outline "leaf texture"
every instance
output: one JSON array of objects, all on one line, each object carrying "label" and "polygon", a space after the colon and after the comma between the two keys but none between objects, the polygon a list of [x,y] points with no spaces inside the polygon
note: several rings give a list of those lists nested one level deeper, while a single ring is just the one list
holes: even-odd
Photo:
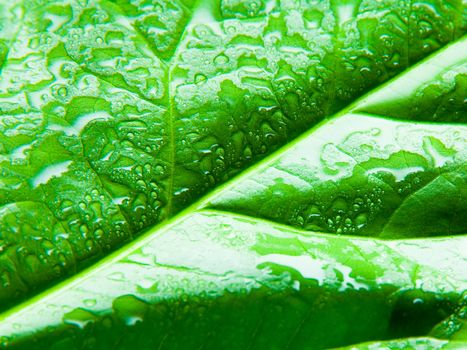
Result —
[{"label": "leaf texture", "polygon": [[[298,139],[188,208],[168,222],[154,228],[121,250],[67,281],[3,314],[0,329],[5,345],[11,348],[128,348],[136,346],[143,348],[225,347],[230,348],[329,348],[372,340],[429,335],[433,327],[455,314],[466,287],[466,235],[452,235],[465,232],[465,143],[467,132],[464,125],[397,121],[356,111],[372,97],[371,93],[357,103],[306,133]],[[328,212],[308,212],[317,223],[294,222],[297,202],[310,207],[329,206]],[[463,340],[448,341],[423,339],[394,341],[386,345],[396,347],[402,344],[431,344],[440,348],[462,344]],[[443,51],[413,69],[431,68]],[[406,77],[402,76],[381,89],[395,86]],[[341,225],[343,231],[333,230],[329,220]],[[445,50],[464,45],[464,39]],[[416,238],[431,235],[448,237]],[[395,240],[381,240],[376,238],[400,238]],[[373,236],[359,239],[353,235]],[[316,226],[324,233],[316,233]]]},{"label": "leaf texture", "polygon": [[[449,338],[445,325],[460,320],[458,303],[466,289],[467,157],[465,36],[464,7],[460,1],[208,1],[88,0],[0,2],[0,307],[8,307],[24,297],[71,274],[76,275],[0,315],[0,343],[7,348],[99,349],[154,348],[329,348],[376,340],[424,336]],[[412,338],[369,344],[368,348],[380,346],[462,346],[464,338],[452,339]],[[84,271],[79,271],[132,239],[128,245]]]},{"label": "leaf texture", "polygon": [[[205,193],[286,143],[312,125],[347,105],[354,99],[463,33],[462,4],[456,1],[407,2],[385,1],[318,2],[264,1],[245,3],[233,1],[87,1],[1,1],[0,150],[1,154],[0,223],[3,244],[0,265],[3,283],[0,296],[5,305],[39,287],[90,264],[154,224],[171,216]],[[435,95],[448,100],[451,93],[461,106],[465,75],[453,74],[432,75]],[[463,117],[457,110],[447,119],[457,121]]]},{"label": "leaf texture", "polygon": [[54,289],[3,315],[0,333],[8,335],[4,343],[12,348],[99,349],[206,348],[328,348],[366,340],[425,334],[445,315],[453,312],[467,281],[465,253],[466,237],[385,241],[311,233],[240,215],[207,210],[187,214],[130,245],[124,250]]}]

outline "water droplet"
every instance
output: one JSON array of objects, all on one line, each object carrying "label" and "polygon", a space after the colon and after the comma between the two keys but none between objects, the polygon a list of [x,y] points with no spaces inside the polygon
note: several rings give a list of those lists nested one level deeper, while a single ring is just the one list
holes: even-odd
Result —
[{"label": "water droplet", "polygon": [[97,240],[101,240],[104,235],[104,231],[102,229],[98,229],[94,231],[94,238]]},{"label": "water droplet", "polygon": [[214,58],[214,63],[218,65],[224,65],[228,63],[229,62],[229,58],[224,54],[222,53],[220,54]]},{"label": "water droplet", "polygon": [[83,304],[87,307],[91,307],[96,305],[97,301],[94,299],[85,299],[84,301],[83,299]]},{"label": "water droplet", "polygon": [[2,347],[6,347],[8,346],[10,342],[10,338],[5,336],[1,336],[3,337],[0,337],[0,344]]},{"label": "water droplet", "polygon": [[59,253],[57,257],[57,259],[60,265],[62,266],[66,266],[67,261],[65,255],[63,253]]},{"label": "water droplet", "polygon": [[68,313],[63,316],[63,320],[65,323],[73,325],[79,327],[80,329],[84,329],[87,325],[94,322],[96,318],[97,317],[93,314],[83,309],[79,308]]},{"label": "water droplet", "polygon": [[94,245],[94,241],[90,239],[88,239],[87,241],[86,239],[85,245],[87,250],[89,251],[93,250]]},{"label": "water droplet", "polygon": [[365,76],[371,72],[371,69],[368,67],[361,67],[360,69],[360,73]]},{"label": "water droplet", "polygon": [[194,78],[194,82],[195,84],[200,85],[206,82],[207,78],[205,75],[201,74],[196,74]]},{"label": "water droplet", "polygon": [[51,89],[54,96],[57,97],[65,98],[68,94],[68,89],[66,86],[59,84],[55,85],[53,85]]},{"label": "water droplet", "polygon": [[164,167],[160,165],[157,165],[155,168],[155,173],[158,175],[163,175],[164,173]]},{"label": "water droplet", "polygon": [[363,213],[361,214],[360,214],[356,217],[355,222],[357,226],[357,228],[362,228],[367,222],[367,215]]},{"label": "water droplet", "polygon": [[40,40],[37,36],[32,38],[31,38],[28,43],[28,47],[34,50],[38,48],[40,44]]},{"label": "water droplet", "polygon": [[247,145],[244,149],[243,153],[245,158],[248,159],[250,159],[252,156],[252,151],[250,147],[248,146]]},{"label": "water droplet", "polygon": [[137,322],[142,322],[149,306],[143,301],[131,295],[126,295],[116,298],[113,304],[113,307],[118,317],[128,326],[134,326]]},{"label": "water droplet", "polygon": [[418,22],[418,30],[421,37],[425,38],[429,36],[432,32],[433,29],[432,24],[426,21],[422,20]]},{"label": "water droplet", "polygon": [[3,288],[8,288],[11,284],[10,273],[8,271],[4,271],[0,276],[1,284]]},{"label": "water droplet", "polygon": [[121,272],[114,272],[107,276],[108,279],[116,281],[125,281],[125,277],[123,273]]}]

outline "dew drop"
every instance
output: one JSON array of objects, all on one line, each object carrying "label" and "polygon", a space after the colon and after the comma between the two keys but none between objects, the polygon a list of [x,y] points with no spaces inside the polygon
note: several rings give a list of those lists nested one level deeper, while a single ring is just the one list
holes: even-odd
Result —
[{"label": "dew drop", "polygon": [[224,54],[222,53],[220,54],[214,58],[214,63],[217,65],[224,65],[228,63],[229,62],[229,58]]},{"label": "dew drop", "polygon": [[114,272],[107,276],[108,279],[116,281],[124,281],[125,279],[125,277],[123,273],[121,272]]},{"label": "dew drop", "polygon": [[83,329],[89,324],[94,322],[96,318],[96,316],[89,312],[83,309],[78,308],[68,313],[63,316],[63,321],[68,324],[70,324],[76,326],[81,329]]},{"label": "dew drop", "polygon": [[357,226],[357,228],[362,228],[367,222],[367,215],[362,213],[363,214],[360,214],[356,217],[355,222]]},{"label": "dew drop", "polygon": [[205,75],[201,74],[196,74],[194,78],[194,83],[197,85],[201,85],[205,83],[207,79],[207,77]]},{"label": "dew drop", "polygon": [[94,299],[85,299],[84,301],[83,299],[83,304],[87,307],[91,307],[95,305],[96,305],[97,301]]},{"label": "dew drop", "polygon": [[7,288],[11,285],[11,281],[9,272],[5,271],[0,275],[1,284],[3,288]]}]

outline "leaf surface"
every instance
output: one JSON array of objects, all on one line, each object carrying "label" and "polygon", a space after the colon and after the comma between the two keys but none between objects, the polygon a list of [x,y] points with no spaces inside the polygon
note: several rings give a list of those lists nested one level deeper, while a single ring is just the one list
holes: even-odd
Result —
[{"label": "leaf surface", "polygon": [[137,347],[142,349],[199,347],[214,348],[328,348],[373,339],[426,334],[434,324],[453,311],[466,285],[465,236],[444,238],[384,241],[362,238],[311,233],[253,218],[218,211],[203,210],[183,215],[162,228],[132,243],[125,249],[44,294],[4,314],[0,327],[0,333],[10,335],[3,340],[14,348],[54,348],[58,349],[111,348],[127,349]]},{"label": "leaf surface", "polygon": [[[214,1],[185,2],[145,1],[81,1],[0,3],[0,212],[0,299],[4,308],[20,298],[85,267],[146,230],[146,234],[84,272],[4,313],[0,327],[1,344],[22,348],[130,348],[141,342],[141,348],[227,345],[234,348],[336,347],[370,340],[428,335],[432,327],[453,313],[465,287],[467,200],[466,57],[466,37],[440,48],[464,33],[463,5],[457,1],[260,2]],[[188,208],[168,222],[163,222],[184,208]],[[434,56],[414,64],[436,49]],[[407,67],[412,68],[386,82]]]}]

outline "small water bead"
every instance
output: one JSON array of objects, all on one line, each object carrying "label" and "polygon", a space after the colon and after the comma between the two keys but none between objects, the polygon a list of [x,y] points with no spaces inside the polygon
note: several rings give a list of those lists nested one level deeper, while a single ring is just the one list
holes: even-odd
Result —
[{"label": "small water bead", "polygon": [[91,307],[96,305],[97,301],[94,299],[85,299],[84,301],[83,299],[83,304],[87,307]]},{"label": "small water bead", "polygon": [[38,48],[40,45],[40,38],[37,36],[36,36],[32,38],[28,41],[28,47],[34,50]]},{"label": "small water bead", "polygon": [[63,200],[60,205],[61,212],[67,214],[65,213],[69,212],[73,210],[73,202],[69,200]]},{"label": "small water bead", "polygon": [[46,239],[44,239],[41,244],[41,246],[44,250],[47,255],[50,256],[52,255],[55,249],[55,245],[50,241]]},{"label": "small water bead", "polygon": [[67,240],[69,239],[69,234],[67,233],[61,233],[57,234],[54,238],[54,241]]},{"label": "small water bead", "polygon": [[125,275],[121,272],[114,272],[107,276],[108,279],[115,281],[125,281]]},{"label": "small water bead", "polygon": [[59,265],[63,267],[67,265],[67,260],[64,254],[63,253],[59,253],[57,256],[57,259],[59,263]]},{"label": "small water bead", "polygon": [[45,104],[51,101],[53,99],[48,95],[50,94],[42,94],[40,97],[41,101]]},{"label": "small water bead", "polygon": [[133,170],[135,174],[141,177],[143,176],[143,169],[141,165],[137,165]]},{"label": "small water bead", "polygon": [[214,63],[217,65],[224,65],[228,63],[229,62],[229,58],[224,54],[222,53],[218,55],[214,58]]},{"label": "small water bead", "polygon": [[149,306],[141,300],[135,297],[130,295],[118,297],[114,302],[113,305],[115,312],[124,322],[128,326],[134,326],[137,322],[142,322]]},{"label": "small water bead", "polygon": [[146,189],[147,187],[146,182],[143,180],[138,180],[136,183],[137,186],[142,189]]},{"label": "small water bead", "polygon": [[85,244],[86,250],[90,251],[94,249],[95,245],[95,242],[91,239],[87,239],[89,240],[86,240]]},{"label": "small water bead", "polygon": [[305,222],[304,218],[301,216],[297,216],[296,221],[297,225],[299,226],[303,226]]},{"label": "small water bead", "polygon": [[359,70],[361,74],[365,76],[371,72],[371,69],[368,67],[361,67],[360,70]]},{"label": "small water bead", "polygon": [[164,175],[165,171],[163,166],[161,165],[157,165],[155,169],[154,170],[157,176],[158,175]]},{"label": "small water bead", "polygon": [[83,309],[76,309],[68,313],[63,316],[63,321],[68,324],[70,324],[76,326],[81,329],[84,329],[88,324],[92,323],[96,320],[96,316],[93,314]]},{"label": "small water bead", "polygon": [[194,78],[194,83],[197,85],[201,85],[203,84],[207,81],[207,77],[203,74],[196,74]]},{"label": "small water bead", "polygon": [[421,37],[424,38],[425,38],[432,34],[433,28],[432,24],[430,22],[423,20],[422,20],[418,22],[418,31]]},{"label": "small water bead", "polygon": [[97,241],[98,240],[102,239],[104,235],[104,231],[102,229],[98,229],[94,231],[94,237]]},{"label": "small water bead", "polygon": [[10,340],[11,340],[9,337],[3,336],[1,337],[0,338],[0,344],[2,347],[6,347],[10,344]]},{"label": "small water bead", "polygon": [[355,220],[355,224],[357,225],[357,228],[361,228],[366,224],[368,219],[367,214],[362,213],[357,216]]},{"label": "small water bead", "polygon": [[246,159],[250,159],[251,158],[253,154],[251,148],[248,146],[246,146],[243,151],[243,154]]},{"label": "small water bead", "polygon": [[3,271],[0,275],[0,279],[2,287],[4,288],[8,288],[11,284],[11,280],[10,273],[7,271]]}]

